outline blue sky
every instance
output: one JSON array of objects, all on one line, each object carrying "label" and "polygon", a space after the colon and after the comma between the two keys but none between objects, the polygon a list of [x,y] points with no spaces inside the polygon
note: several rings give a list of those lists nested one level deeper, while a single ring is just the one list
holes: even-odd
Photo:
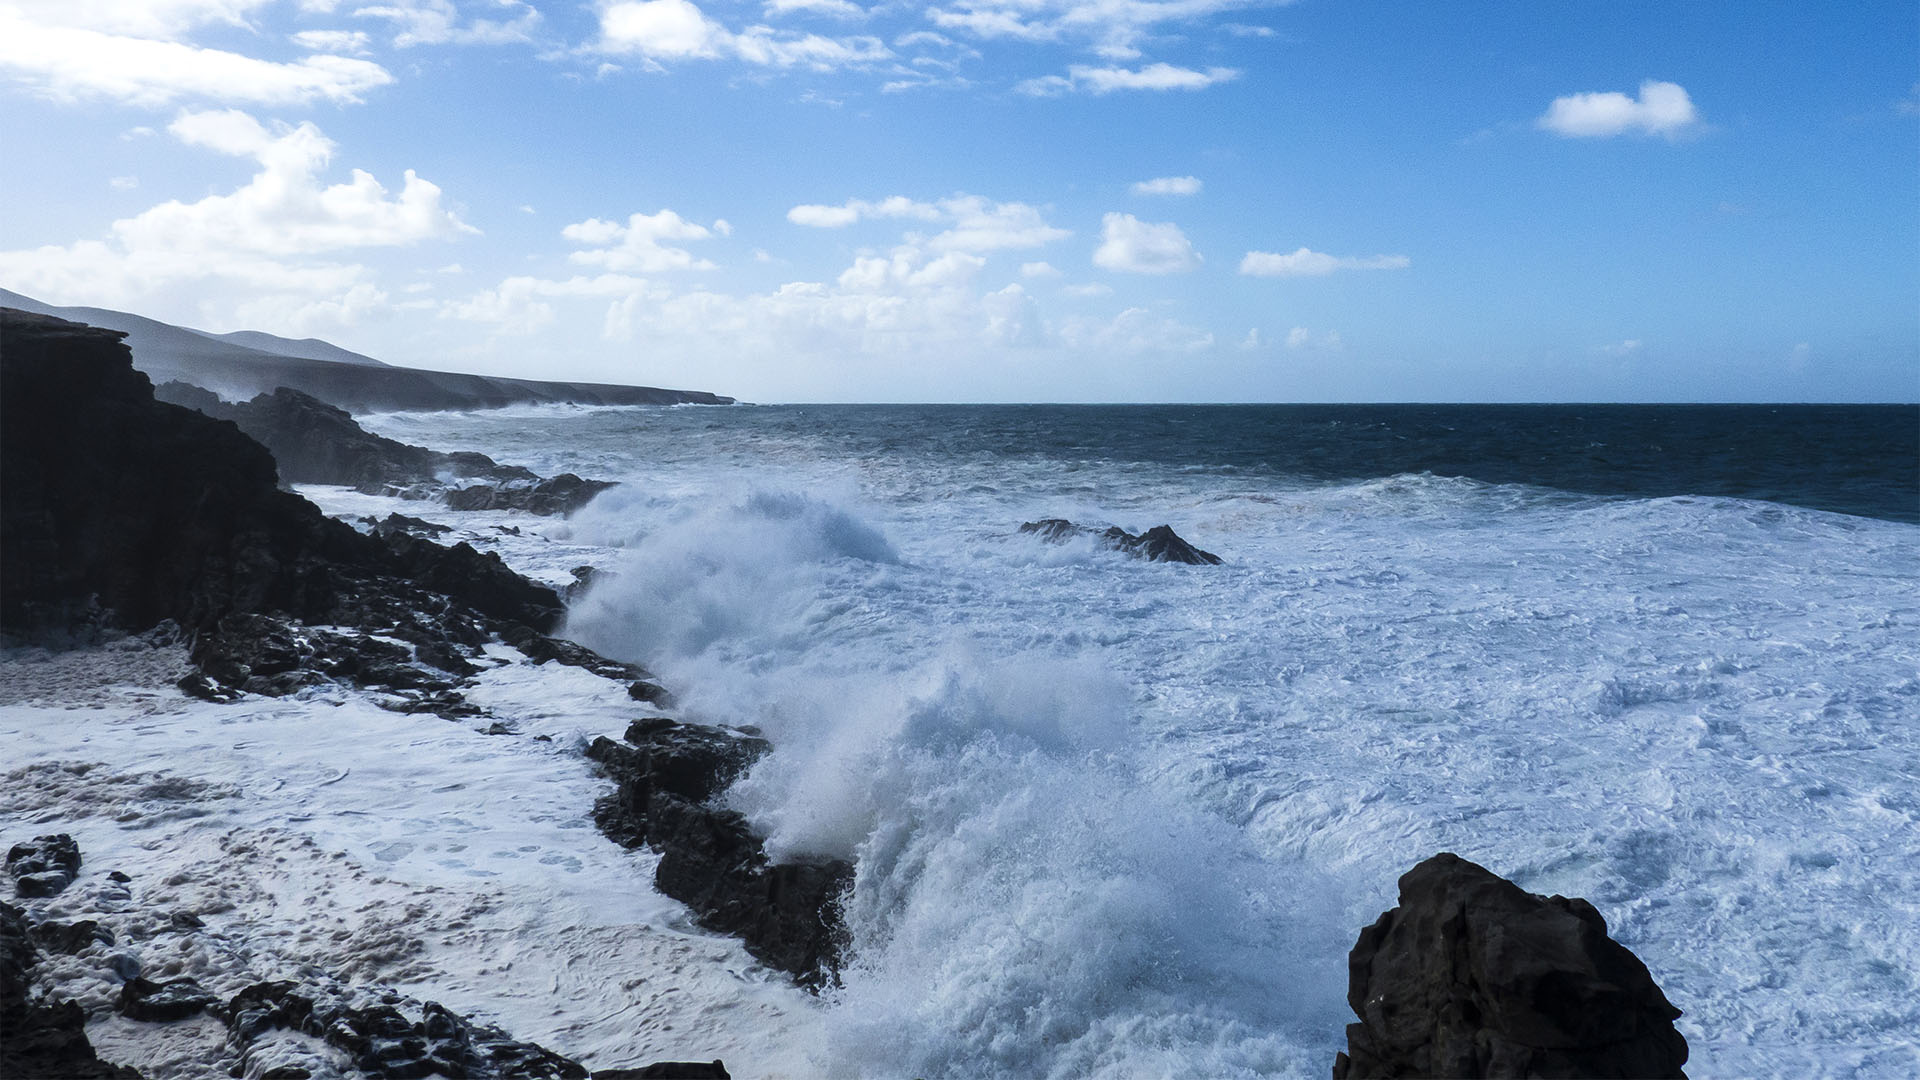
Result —
[{"label": "blue sky", "polygon": [[201,328],[320,336],[395,363],[483,372],[697,387],[764,401],[795,400],[1898,400],[1920,400],[1920,18],[1912,4],[1393,4],[1330,0],[937,0],[921,5],[814,0],[0,0],[0,141],[8,159],[0,210],[0,284],[50,302],[116,307]]}]

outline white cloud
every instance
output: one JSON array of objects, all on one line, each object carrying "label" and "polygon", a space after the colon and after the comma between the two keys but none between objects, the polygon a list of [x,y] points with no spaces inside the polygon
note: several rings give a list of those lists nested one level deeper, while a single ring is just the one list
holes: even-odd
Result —
[{"label": "white cloud", "polygon": [[599,49],[612,54],[638,54],[653,60],[672,60],[734,58],[754,65],[779,68],[799,67],[817,71],[872,65],[894,56],[878,38],[867,36],[836,38],[776,31],[767,26],[751,26],[737,33],[711,19],[692,0],[620,0],[602,7]]},{"label": "white cloud", "polygon": [[312,52],[362,56],[367,54],[370,41],[369,35],[363,31],[329,30],[305,30],[291,35],[289,39],[295,44]]},{"label": "white cloud", "polygon": [[651,215],[635,212],[625,224],[599,219],[592,219],[566,226],[561,232],[565,238],[587,248],[568,255],[571,261],[584,265],[599,266],[611,271],[635,271],[641,273],[714,269],[713,263],[664,242],[708,239],[713,234],[708,228],[685,220],[669,208]]},{"label": "white cloud", "polygon": [[[230,111],[184,113],[167,129],[183,143],[256,160],[259,171],[237,190],[188,203],[169,201],[112,224],[106,239],[0,253],[0,278],[39,294],[71,298],[75,302],[130,306],[156,296],[191,292],[206,309],[214,291],[247,298],[219,315],[223,322],[250,311],[275,320],[270,325],[291,329],[357,318],[384,297],[362,266],[310,258],[358,249],[406,245],[475,231],[442,205],[440,188],[408,171],[399,194],[388,193],[370,174],[354,169],[348,182],[323,187],[320,178],[335,146],[312,124],[270,130],[245,112]],[[225,283],[220,290],[210,290],[207,283]]]},{"label": "white cloud", "polygon": [[1038,42],[1069,41],[1082,43],[1097,54],[1111,60],[1132,60],[1140,57],[1140,44],[1157,34],[1163,24],[1196,22],[1218,13],[1247,5],[1245,0],[951,0],[947,4],[926,10],[927,20],[941,29],[981,39]]},{"label": "white cloud", "polygon": [[1044,261],[1022,263],[1019,271],[1022,276],[1029,279],[1054,278],[1061,276],[1061,271]]},{"label": "white cloud", "polygon": [[33,24],[100,31],[108,34],[167,40],[176,40],[195,27],[209,25],[248,28],[250,14],[274,0],[10,0],[7,6],[14,13]]},{"label": "white cloud", "polygon": [[490,0],[490,5],[505,17],[462,20],[458,9],[452,0],[389,0],[385,3],[356,8],[353,13],[356,17],[386,19],[394,25],[393,45],[403,48],[424,44],[486,45],[530,41],[541,20],[539,12],[523,0]]},{"label": "white cloud", "polygon": [[1339,349],[1342,344],[1341,335],[1336,331],[1329,330],[1317,336],[1307,328],[1297,326],[1290,329],[1285,340],[1286,347],[1291,350],[1313,350],[1334,351]]},{"label": "white cloud", "polygon": [[867,18],[869,11],[847,0],[765,0],[762,11],[769,16],[799,13],[855,22]]},{"label": "white cloud", "polygon": [[1700,124],[1700,118],[1686,90],[1676,83],[1647,80],[1641,84],[1637,100],[1619,92],[1580,93],[1556,98],[1536,123],[1538,127],[1566,137],[1611,137],[1630,132],[1676,138],[1696,130]]},{"label": "white cloud", "polygon": [[1644,343],[1639,339],[1627,339],[1616,343],[1600,346],[1595,350],[1609,356],[1622,357],[1630,356],[1641,352]]},{"label": "white cloud", "polygon": [[527,334],[552,323],[557,318],[552,299],[581,298],[611,300],[618,304],[649,293],[650,285],[643,279],[621,274],[609,273],[591,277],[578,276],[561,280],[542,279],[529,276],[508,277],[493,289],[484,290],[465,300],[449,302],[441,308],[441,317],[466,321],[493,324],[510,333]]},{"label": "white cloud", "polygon": [[292,63],[274,62],[173,41],[121,36],[84,28],[41,25],[0,10],[0,69],[38,93],[61,101],[100,97],[143,106],[161,106],[184,99],[286,106],[324,100],[340,103],[358,102],[366,92],[394,81],[385,69],[370,61],[332,55],[313,55]]},{"label": "white cloud", "polygon": [[1129,214],[1107,213],[1103,218],[1102,242],[1093,255],[1093,263],[1106,269],[1139,273],[1162,274],[1192,270],[1201,260],[1182,231],[1172,223],[1145,223]]},{"label": "white cloud", "polygon": [[109,184],[114,190],[131,190],[136,188],[140,185],[136,176],[117,176],[110,179]]},{"label": "white cloud", "polygon": [[1064,287],[1061,291],[1068,295],[1081,298],[1096,298],[1111,295],[1113,291],[1111,287],[1103,283],[1082,283]]},{"label": "white cloud", "polygon": [[897,195],[875,202],[853,199],[839,206],[809,204],[792,207],[786,216],[792,223],[815,228],[837,228],[849,226],[862,219],[902,219],[949,225],[946,230],[923,241],[918,236],[909,238],[939,252],[953,250],[974,252],[1039,247],[1070,235],[1068,231],[1048,225],[1040,209],[1025,203],[994,203],[982,197],[961,194],[929,204]]},{"label": "white cloud", "polygon": [[1197,194],[1202,190],[1203,182],[1195,176],[1181,176],[1179,177],[1162,177],[1134,183],[1130,189],[1133,194],[1145,196],[1191,196]]},{"label": "white cloud", "polygon": [[1273,38],[1279,36],[1278,31],[1269,26],[1231,23],[1222,25],[1222,29],[1233,36],[1247,38]]},{"label": "white cloud", "polygon": [[1302,247],[1291,253],[1284,254],[1256,251],[1247,252],[1238,269],[1242,275],[1278,277],[1324,276],[1340,270],[1383,270],[1404,269],[1410,266],[1410,259],[1404,255],[1379,255],[1367,257],[1338,257]]},{"label": "white cloud", "polygon": [[1030,96],[1047,97],[1073,92],[1081,92],[1102,95],[1125,90],[1157,91],[1202,89],[1238,78],[1239,69],[1214,67],[1201,71],[1158,62],[1137,69],[1071,65],[1067,76],[1046,76],[1027,80],[1015,86],[1016,91]]}]

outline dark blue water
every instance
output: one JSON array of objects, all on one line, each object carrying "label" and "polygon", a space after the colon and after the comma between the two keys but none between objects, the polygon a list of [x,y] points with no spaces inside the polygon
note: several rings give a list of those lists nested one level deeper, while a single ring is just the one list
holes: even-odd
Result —
[{"label": "dark blue water", "polygon": [[[1739,497],[1900,521],[1920,522],[1920,407],[1828,405],[1253,405],[1061,406],[846,405],[777,407],[757,411],[756,428],[837,444],[849,455],[923,454],[942,457],[1026,457],[1055,460],[1140,462],[1329,483],[1417,473],[1633,498],[1687,495]],[[713,414],[708,422],[725,426],[725,415]]]}]

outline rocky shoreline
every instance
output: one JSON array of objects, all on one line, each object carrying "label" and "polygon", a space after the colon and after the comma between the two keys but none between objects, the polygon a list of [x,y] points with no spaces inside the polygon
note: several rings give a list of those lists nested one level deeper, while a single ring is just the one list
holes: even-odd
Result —
[{"label": "rocky shoreline", "polygon": [[[649,673],[557,637],[564,599],[467,544],[439,545],[432,523],[394,516],[363,534],[280,487],[288,473],[395,495],[407,484],[459,508],[458,493],[476,486],[531,492],[546,480],[368,435],[347,414],[288,390],[235,406],[197,399],[198,411],[159,401],[114,331],[0,310],[0,403],[7,483],[0,490],[0,628],[11,640],[70,646],[135,632],[178,635],[194,668],[179,689],[210,702],[279,697],[316,687],[352,688],[392,711],[512,725],[469,696],[506,647],[533,664],[560,663],[624,685],[630,700],[655,707],[671,700]],[[1443,853],[1401,878],[1400,904],[1361,934],[1351,956],[1349,1048],[1334,1066],[1335,1078],[1426,1076],[1681,1076],[1688,1049],[1671,1022],[1678,1015],[1639,960],[1607,936],[1605,921],[1585,901],[1533,896],[1475,864]],[[297,981],[261,978],[223,996],[183,979],[153,980],[107,926],[39,917],[31,902],[60,894],[80,873],[82,851],[56,831],[23,842],[7,862],[25,907],[0,910],[8,1075],[137,1076],[92,1054],[84,1010],[35,983],[45,950],[90,956],[120,984],[116,1013],[159,1026],[212,1017],[237,1075],[587,1077],[585,1066],[433,1003],[319,972]],[[593,808],[593,821],[613,843],[656,851],[655,888],[688,906],[702,927],[739,938],[754,958],[814,991],[833,987],[849,955],[838,906],[855,873],[845,860],[773,863],[744,817],[722,805],[722,793],[772,748],[755,730],[686,724],[647,710],[618,738],[598,737],[583,749],[614,786]],[[1048,519],[1021,527],[1055,543],[1081,534],[1146,560],[1219,563],[1163,527],[1139,536]],[[660,1062],[593,1076],[726,1076],[721,1062]],[[195,915],[168,913],[165,935],[192,936]],[[463,469],[486,484],[451,488],[434,478]]]}]

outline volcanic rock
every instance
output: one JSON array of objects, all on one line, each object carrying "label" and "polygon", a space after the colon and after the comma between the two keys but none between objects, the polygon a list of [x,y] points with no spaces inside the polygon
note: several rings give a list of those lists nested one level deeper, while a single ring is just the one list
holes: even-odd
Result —
[{"label": "volcanic rock", "polygon": [[46,897],[57,895],[70,884],[79,871],[82,860],[77,845],[67,833],[36,837],[30,842],[14,845],[8,852],[6,859],[7,870],[16,878],[16,892],[23,897]]},{"label": "volcanic rock", "polygon": [[[344,485],[368,494],[443,500],[454,510],[516,509],[543,515],[568,515],[614,484],[607,481],[585,480],[569,472],[547,480],[522,467],[501,465],[483,453],[469,452],[442,453],[368,432],[349,413],[301,391],[282,386],[242,403],[228,403],[194,385],[169,381],[154,391],[157,399],[193,408],[211,417],[231,421],[273,454],[282,483]],[[442,479],[449,476],[459,480],[485,482],[464,487],[448,486]]]},{"label": "volcanic rock", "polygon": [[103,1062],[97,1057],[85,1033],[86,1013],[76,1001],[31,1001],[32,972],[38,957],[23,910],[0,902],[0,1076],[60,1080],[98,1078],[105,1080],[141,1080],[138,1071]]},{"label": "volcanic rock", "polygon": [[1689,1048],[1671,1021],[1682,1014],[1665,997],[1640,959],[1608,936],[1604,918],[1585,900],[1533,895],[1484,868],[1444,852],[1418,865],[1399,880],[1399,904],[1362,932],[1349,957],[1349,1003],[1360,1022],[1348,1025],[1348,1050],[1335,1060],[1335,1080],[1412,1077],[1514,1078],[1527,1077],[1682,1078]]},{"label": "volcanic rock", "polygon": [[647,845],[661,854],[654,883],[664,894],[688,904],[703,927],[740,937],[750,953],[765,963],[793,975],[799,984],[817,989],[834,981],[845,942],[838,904],[852,880],[852,865],[836,859],[773,863],[741,814],[713,804],[713,799],[770,749],[766,741],[755,735],[681,723],[662,717],[634,721],[621,743],[601,737],[587,751],[617,783],[616,793],[597,802],[594,821],[610,838],[628,847]]},{"label": "volcanic rock", "polygon": [[161,985],[139,977],[124,984],[115,1005],[116,1010],[132,1020],[148,1022],[169,1022],[194,1016],[218,1003],[218,999],[189,978],[173,979]]},{"label": "volcanic rock", "polygon": [[1019,528],[1019,533],[1035,535],[1048,543],[1064,543],[1079,536],[1090,536],[1103,546],[1149,561],[1182,563],[1192,565],[1218,565],[1223,561],[1216,555],[1194,547],[1178,535],[1167,525],[1156,526],[1137,536],[1116,526],[1101,530],[1076,524],[1065,519],[1044,519],[1023,523]]}]

